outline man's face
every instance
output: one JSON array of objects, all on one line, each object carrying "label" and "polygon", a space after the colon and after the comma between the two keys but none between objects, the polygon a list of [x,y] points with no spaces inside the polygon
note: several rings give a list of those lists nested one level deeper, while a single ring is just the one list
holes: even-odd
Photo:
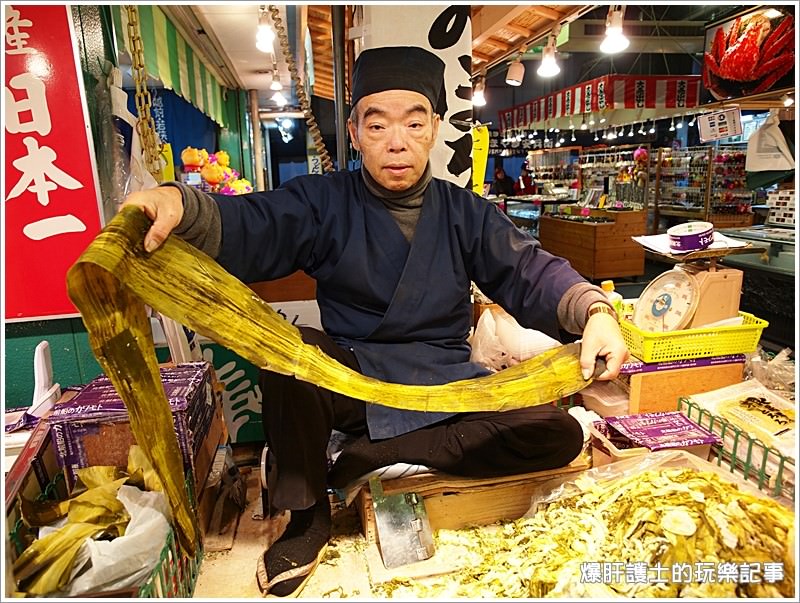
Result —
[{"label": "man's face", "polygon": [[415,184],[423,174],[439,129],[439,116],[433,114],[430,101],[420,93],[404,90],[389,90],[366,96],[359,100],[356,109],[357,122],[348,119],[348,128],[354,148],[362,153],[363,165],[374,179],[384,188],[394,191],[406,190]]}]

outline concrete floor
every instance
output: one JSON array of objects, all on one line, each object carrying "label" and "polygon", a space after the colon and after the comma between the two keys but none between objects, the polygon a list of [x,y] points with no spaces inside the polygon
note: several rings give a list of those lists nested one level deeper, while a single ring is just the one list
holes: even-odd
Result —
[{"label": "concrete floor", "polygon": [[[279,537],[285,527],[287,516],[264,520],[253,518],[261,510],[259,475],[254,470],[246,475],[248,487],[247,505],[240,518],[230,551],[205,553],[194,593],[194,598],[212,598],[237,599],[262,598],[255,577],[257,559],[269,544]],[[368,546],[360,531],[360,522],[353,507],[333,510],[334,534],[325,557],[304,588],[300,597],[309,599],[334,598],[373,598],[369,573]]]},{"label": "concrete floor", "polygon": [[[369,544],[363,535],[355,504],[348,507],[333,505],[333,535],[324,558],[299,595],[300,599],[313,600],[346,598],[371,600],[388,598],[379,586],[397,578],[414,578],[422,580],[459,569],[465,562],[463,552],[455,544],[439,544],[433,558],[389,570],[383,564],[378,547],[375,543]],[[284,516],[271,520],[254,519],[254,515],[260,512],[260,486],[257,473],[253,471],[246,475],[248,487],[247,505],[240,518],[232,548],[228,551],[205,553],[194,593],[194,598],[243,600],[241,599],[262,598],[255,577],[257,559],[268,545],[281,535],[288,517]]]}]

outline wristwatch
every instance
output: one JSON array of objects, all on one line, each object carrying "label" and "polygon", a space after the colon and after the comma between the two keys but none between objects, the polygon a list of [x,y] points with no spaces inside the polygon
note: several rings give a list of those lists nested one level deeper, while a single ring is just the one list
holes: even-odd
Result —
[{"label": "wristwatch", "polygon": [[587,321],[593,315],[597,313],[604,313],[608,314],[612,316],[616,319],[618,319],[616,312],[610,306],[603,304],[595,306],[589,309],[587,313]]}]

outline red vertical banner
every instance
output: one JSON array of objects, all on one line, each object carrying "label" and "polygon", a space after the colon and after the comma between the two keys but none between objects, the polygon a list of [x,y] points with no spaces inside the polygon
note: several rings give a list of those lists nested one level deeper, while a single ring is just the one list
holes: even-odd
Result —
[{"label": "red vertical banner", "polygon": [[72,26],[68,6],[5,4],[5,18],[5,207],[5,316],[7,320],[28,320],[73,316],[78,313],[66,294],[66,272],[101,229],[102,213],[89,125],[80,72],[77,64]]}]

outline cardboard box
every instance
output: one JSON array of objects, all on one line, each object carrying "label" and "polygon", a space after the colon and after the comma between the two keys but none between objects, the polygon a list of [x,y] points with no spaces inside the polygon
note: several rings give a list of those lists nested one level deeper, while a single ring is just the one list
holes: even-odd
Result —
[{"label": "cardboard box", "polygon": [[594,467],[645,454],[651,451],[671,449],[683,449],[705,460],[709,457],[711,446],[721,444],[720,438],[677,411],[608,417],[603,421],[597,421],[588,426],[592,437],[592,458]]},{"label": "cardboard box", "polygon": [[[108,379],[104,375],[94,380],[66,403],[56,405],[48,419],[57,460],[63,468],[69,491],[73,489],[79,468],[95,465],[115,465],[123,468],[127,466],[128,450],[136,441],[131,431],[127,410]],[[220,397],[215,393],[213,385],[213,368],[205,361],[160,368],[162,382],[172,411],[177,439],[186,472],[193,471],[196,493],[205,482],[218,440],[212,443],[206,442],[216,418],[224,426]],[[219,437],[221,427],[217,426],[215,436]]]},{"label": "cardboard box", "polygon": [[637,359],[624,364],[621,370],[621,379],[626,382],[629,389],[629,414],[638,414],[648,412],[672,411],[678,409],[678,400],[682,397],[705,392],[743,381],[745,356],[740,353],[731,355],[656,363],[645,363]]}]

